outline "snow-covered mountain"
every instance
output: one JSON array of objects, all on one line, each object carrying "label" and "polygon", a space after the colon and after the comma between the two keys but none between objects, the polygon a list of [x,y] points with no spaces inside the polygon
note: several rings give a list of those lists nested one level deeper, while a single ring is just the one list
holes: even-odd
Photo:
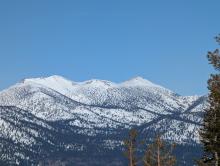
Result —
[{"label": "snow-covered mountain", "polygon": [[[27,161],[35,164],[44,157],[49,157],[60,154],[68,154],[81,153],[80,157],[75,154],[74,162],[81,160],[83,155],[87,159],[88,152],[94,151],[99,156],[105,154],[104,158],[109,159],[118,151],[118,155],[114,160],[110,160],[109,164],[117,165],[123,165],[120,158],[122,146],[122,141],[130,128],[135,127],[138,129],[142,136],[154,137],[155,133],[159,133],[168,141],[175,141],[182,147],[186,147],[199,146],[199,138],[198,131],[201,124],[203,110],[207,106],[206,96],[181,96],[165,88],[139,77],[117,84],[109,81],[95,79],[83,82],[74,82],[66,79],[60,76],[52,76],[45,78],[37,78],[25,79],[9,88],[0,92],[0,118],[1,128],[0,132],[1,142],[1,146],[11,150],[2,150],[0,158],[3,161],[8,161],[12,163],[19,163],[25,165]],[[94,156],[87,162],[102,166],[102,160],[97,164],[97,160],[90,161],[95,158]],[[178,156],[185,158],[186,164],[190,162],[187,156]],[[37,158],[32,156],[39,154]]]}]

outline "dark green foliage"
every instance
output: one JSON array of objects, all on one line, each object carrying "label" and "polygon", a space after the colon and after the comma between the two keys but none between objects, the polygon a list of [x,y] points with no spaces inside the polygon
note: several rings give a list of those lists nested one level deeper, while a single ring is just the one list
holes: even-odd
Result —
[{"label": "dark green foliage", "polygon": [[[205,111],[203,124],[203,128],[202,128],[200,133],[201,137],[201,140],[204,146],[205,155],[203,157],[199,162],[201,166],[201,162],[202,163],[206,165],[213,165],[218,166],[220,163],[219,161],[220,157],[220,56],[219,51],[217,48],[216,50],[212,52],[208,52],[208,60],[217,72],[216,74],[212,74],[209,80],[208,79],[209,98],[209,106]],[[216,36],[216,40],[220,45],[220,36],[218,36],[217,38]]]}]

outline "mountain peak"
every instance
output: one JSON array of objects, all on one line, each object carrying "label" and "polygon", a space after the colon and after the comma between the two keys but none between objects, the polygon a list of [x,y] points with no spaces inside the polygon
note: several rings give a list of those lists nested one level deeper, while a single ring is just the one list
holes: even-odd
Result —
[{"label": "mountain peak", "polygon": [[138,77],[135,77],[129,80],[135,81],[144,82],[147,82],[145,81],[151,82],[147,80],[140,76],[136,76]]},{"label": "mountain peak", "polygon": [[59,79],[62,80],[60,79],[65,80],[67,79],[59,75],[53,75],[45,78],[46,79]]},{"label": "mountain peak", "polygon": [[58,75],[53,75],[48,77],[43,77],[29,78],[22,80],[23,83],[32,82],[36,82],[36,83],[44,81],[49,81],[54,80],[59,81],[68,80],[63,77]]},{"label": "mountain peak", "polygon": [[135,77],[129,80],[122,83],[123,85],[130,86],[148,86],[153,87],[157,87],[159,86],[155,84],[150,81],[143,78],[139,76]]},{"label": "mountain peak", "polygon": [[22,83],[27,84],[39,84],[44,86],[55,90],[59,92],[64,94],[68,92],[68,90],[72,88],[72,87],[75,83],[61,76],[55,75],[51,75],[53,76],[46,77],[32,78],[28,79],[24,79],[22,82]]},{"label": "mountain peak", "polygon": [[155,84],[148,80],[143,78],[143,77],[138,76],[131,79],[118,84],[110,81],[97,79],[93,79],[81,82],[74,82],[63,77],[58,75],[51,75],[53,76],[45,77],[33,78],[25,79],[21,82],[24,83],[30,83],[39,84],[50,88],[60,92],[65,92],[65,94],[72,90],[76,88],[75,86],[80,87],[78,86],[95,87],[101,87],[105,89],[107,88],[120,86],[121,87],[125,86],[126,87],[133,87],[137,86],[144,87],[151,87],[164,88],[160,86],[156,84]]}]

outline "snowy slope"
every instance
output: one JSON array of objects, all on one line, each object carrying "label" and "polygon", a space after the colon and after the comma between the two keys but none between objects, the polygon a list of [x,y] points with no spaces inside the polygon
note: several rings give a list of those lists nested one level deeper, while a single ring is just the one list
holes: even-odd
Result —
[{"label": "snowy slope", "polygon": [[91,105],[98,105],[102,106],[104,105],[114,107],[135,107],[139,106],[146,109],[151,109],[159,111],[174,111],[180,108],[186,108],[199,98],[198,96],[188,97],[182,97],[176,94],[171,91],[142,78],[138,77],[132,79],[118,84],[103,80],[91,80],[83,82],[74,82],[67,80],[62,77],[58,76],[50,76],[52,77],[42,78],[26,79],[21,83],[17,86],[37,86],[51,89],[78,102]]},{"label": "snowy slope", "polygon": [[[42,146],[48,139],[50,145],[57,149],[56,144],[62,144],[59,151],[78,150],[84,151],[89,149],[88,144],[87,137],[91,137],[95,147],[100,148],[98,151],[102,151],[104,147],[109,150],[120,150],[123,138],[123,136],[113,136],[122,133],[126,133],[129,128],[136,126],[141,133],[152,133],[151,137],[153,137],[153,133],[161,133],[164,139],[170,141],[174,141],[181,145],[188,146],[199,144],[198,130],[201,124],[203,110],[207,105],[206,96],[181,96],[165,88],[139,77],[120,83],[115,83],[104,80],[92,80],[81,82],[74,82],[66,79],[60,76],[53,76],[45,78],[36,78],[26,79],[5,90],[0,93],[0,113],[1,119],[0,123],[6,127],[1,128],[1,137],[8,140],[9,138],[14,143],[32,146],[38,142],[37,140],[41,140]],[[14,124],[13,127],[6,121],[15,115],[22,126],[25,118],[29,121],[28,123],[36,126],[43,125],[40,132],[50,131],[51,138],[44,134],[39,134],[38,130],[31,128],[24,131]],[[60,138],[56,135],[63,131],[68,136],[71,132],[72,138],[83,137],[80,143],[76,140],[72,140],[66,141],[65,137]],[[5,112],[10,112],[10,116],[6,116]],[[27,153],[20,153],[25,156]],[[40,147],[47,151],[45,147]],[[69,147],[78,147],[72,149]],[[96,145],[104,145],[101,147]]]}]

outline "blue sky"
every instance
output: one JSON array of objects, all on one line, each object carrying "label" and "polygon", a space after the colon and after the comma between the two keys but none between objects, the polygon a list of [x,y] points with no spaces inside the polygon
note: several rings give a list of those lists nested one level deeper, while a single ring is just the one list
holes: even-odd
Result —
[{"label": "blue sky", "polygon": [[63,1],[59,0],[0,0],[0,90],[14,84],[23,78],[55,75],[61,75],[75,81],[81,81],[93,78],[104,79],[110,80],[116,82],[120,82],[136,76],[141,76],[145,78],[170,89],[180,94],[185,95],[203,94],[207,93],[206,82],[210,73],[214,71],[208,64],[206,57],[207,51],[212,50],[218,47],[213,38],[220,32],[219,10],[220,0],[205,1],[197,0],[135,0],[67,0]]}]

